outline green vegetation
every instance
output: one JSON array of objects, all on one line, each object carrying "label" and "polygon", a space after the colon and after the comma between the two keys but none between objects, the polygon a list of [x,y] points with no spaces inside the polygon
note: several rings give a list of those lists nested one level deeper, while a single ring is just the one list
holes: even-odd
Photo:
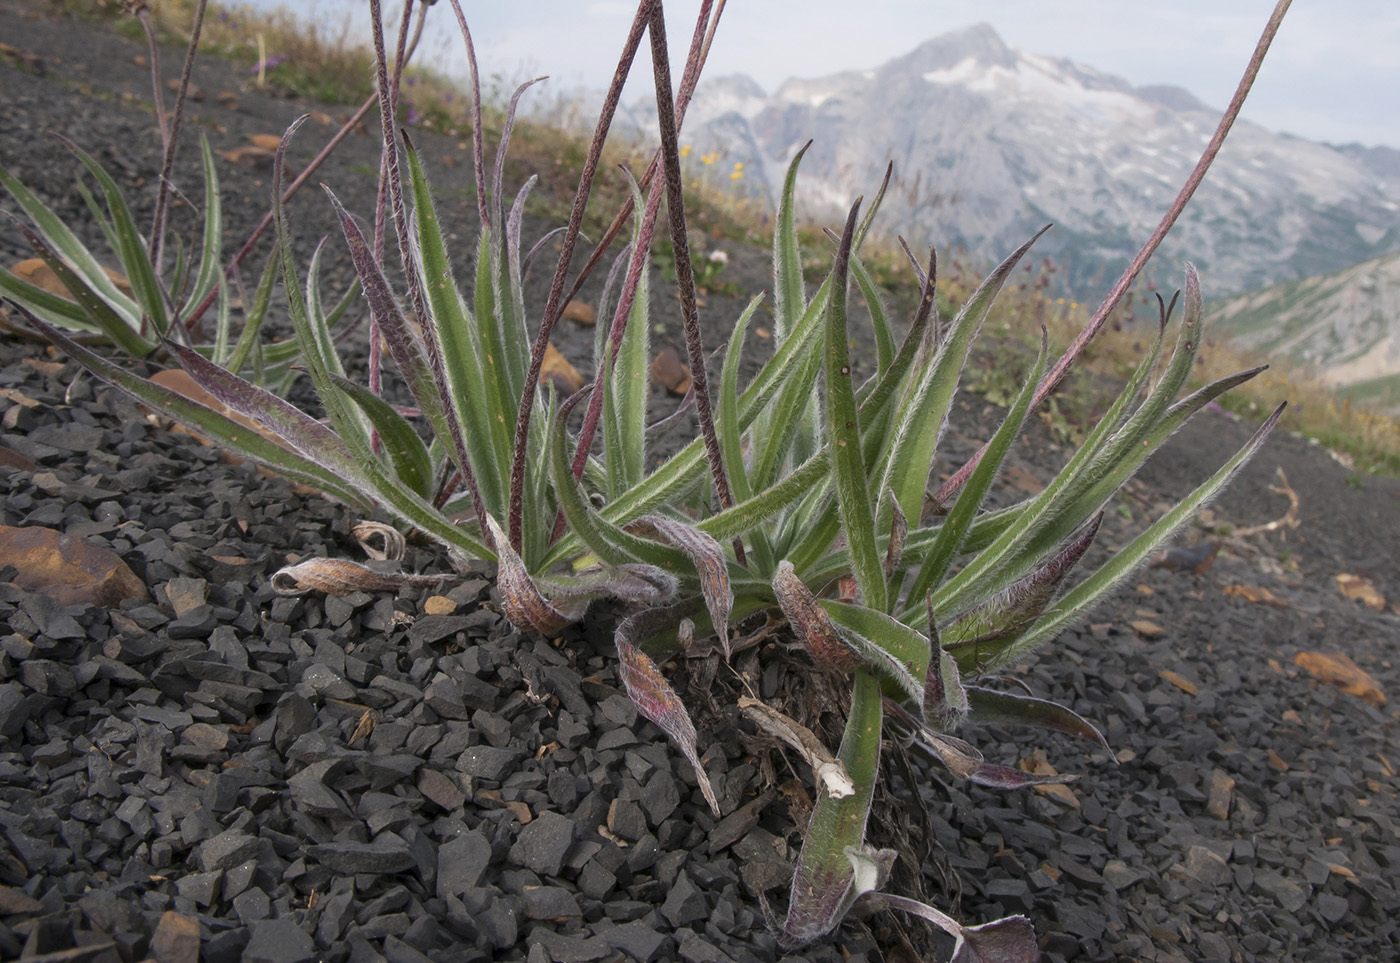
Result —
[{"label": "green vegetation", "polygon": [[[95,271],[68,287],[83,307],[22,312],[31,326],[97,376],[234,451],[361,509],[377,508],[439,543],[452,563],[494,558],[504,612],[518,628],[551,634],[584,617],[593,599],[618,598],[630,607],[616,634],[621,680],[641,713],[661,727],[690,761],[708,805],[720,816],[686,707],[654,660],[708,640],[728,658],[733,627],[752,614],[780,613],[811,660],[798,671],[824,673],[843,695],[844,733],[834,754],[811,728],[831,706],[803,705],[797,719],[751,698],[739,701],[746,717],[788,742],[808,765],[817,790],[779,940],[794,949],[831,934],[853,907],[896,909],[926,919],[955,937],[954,959],[1030,960],[1038,956],[1032,924],[1019,915],[969,927],[923,902],[883,891],[898,854],[867,837],[885,738],[907,740],[956,777],[1005,791],[1059,780],[988,762],[964,736],[974,723],[1040,726],[1106,745],[1096,728],[1066,707],[976,683],[1050,642],[1148,559],[1241,469],[1279,420],[1281,404],[1240,451],[1088,576],[1076,571],[1121,488],[1150,454],[1196,413],[1262,369],[1224,375],[1188,395],[1205,344],[1200,285],[1190,268],[1173,349],[1165,350],[1174,306],[1161,301],[1152,334],[1129,360],[1089,347],[1132,281],[1134,268],[1052,364],[1050,327],[1074,326],[1082,318],[1018,276],[1034,237],[979,281],[938,286],[932,256],[902,283],[900,258],[867,245],[889,178],[864,210],[856,200],[830,256],[830,240],[800,234],[793,209],[799,151],[771,219],[773,354],[745,386],[739,382],[743,337],[763,297],[754,297],[733,324],[718,390],[709,389],[696,288],[721,284],[722,265],[692,248],[685,184],[706,196],[701,228],[751,237],[746,200],[722,193],[684,154],[671,105],[689,100],[705,58],[698,28],[676,92],[658,69],[658,153],[600,225],[631,226],[614,323],[596,327],[593,384],[563,400],[541,385],[541,368],[590,203],[620,80],[589,143],[535,129],[533,144],[550,143],[521,192],[507,191],[503,165],[474,164],[479,229],[473,278],[459,286],[418,152],[400,133],[404,87],[393,84],[378,0],[372,0],[374,91],[388,154],[386,219],[377,225],[397,241],[397,265],[380,256],[331,194],[373,321],[368,384],[348,380],[332,328],[336,312],[318,301],[317,262],[297,264],[281,200],[275,201],[276,259],[295,333],[295,364],[311,378],[324,422],[240,374],[226,328],[205,353],[166,337],[219,272],[212,266],[173,312],[154,277],[162,261],[123,220],[119,194],[105,196],[114,245],[129,251],[134,303],[116,315]],[[928,489],[943,429],[979,338],[1005,293],[1007,338],[1027,319],[1043,325],[1027,368],[994,385],[1010,409],[987,445],[932,493]],[[646,385],[652,256],[665,249],[680,305],[699,433],[660,461],[650,447]],[[1076,448],[1042,492],[994,511],[986,496],[1025,420],[1041,407]],[[537,323],[525,310],[519,217],[531,185],[555,196],[575,182],[549,299]],[[206,392],[257,430],[144,379],[73,338],[85,325],[136,353],[166,350]],[[1111,392],[1051,394],[1090,355],[1122,377]],[[667,52],[661,6],[642,2],[621,69],[630,65],[645,31],[655,59]],[[849,355],[857,292],[873,339],[874,366],[861,381]],[[406,414],[380,397],[380,344],[415,404]],[[48,237],[66,243],[65,226],[39,205],[25,208]],[[500,153],[512,143],[514,101],[492,119]],[[301,121],[283,135],[274,167],[274,198],[283,197],[282,158]],[[298,591],[301,566],[275,574],[274,588]],[[486,122],[471,125],[473,158],[486,153]],[[325,559],[341,583],[354,587],[355,566]],[[1194,188],[1188,182],[1167,217],[1178,215]],[[582,272],[590,271],[611,239],[604,236]],[[908,324],[894,322],[897,303],[908,302]],[[390,287],[401,267],[406,296]],[[736,165],[718,180],[743,179]]]}]

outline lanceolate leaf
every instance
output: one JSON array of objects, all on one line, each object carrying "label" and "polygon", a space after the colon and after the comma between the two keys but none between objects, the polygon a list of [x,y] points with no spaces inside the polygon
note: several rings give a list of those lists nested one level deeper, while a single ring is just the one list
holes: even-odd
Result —
[{"label": "lanceolate leaf", "polygon": [[1018,434],[1026,416],[1035,390],[1044,372],[1048,353],[1048,341],[1043,328],[1040,353],[1022,389],[994,435],[985,455],[949,513],[934,544],[909,589],[908,598],[921,600],[929,590],[940,583],[953,559],[961,551],[965,537],[1004,458]]},{"label": "lanceolate leaf", "polygon": [[132,299],[120,291],[93,255],[59,217],[2,167],[0,167],[0,182],[30,218],[46,240],[118,314],[122,316],[133,329],[139,327],[142,311]]},{"label": "lanceolate leaf", "polygon": [[205,183],[204,225],[200,264],[195,281],[180,310],[182,316],[194,306],[200,304],[219,281],[221,262],[222,220],[222,208],[217,169],[207,136],[201,134],[200,143]]},{"label": "lanceolate leaf", "polygon": [[946,627],[942,634],[943,645],[957,656],[963,667],[972,670],[977,665],[975,655],[984,652],[995,653],[1012,641],[1035,621],[1050,603],[1062,582],[1092,544],[1102,518],[1101,512],[1090,523],[1083,532],[1042,566]]},{"label": "lanceolate leaf", "polygon": [[803,946],[835,929],[846,911],[856,874],[848,850],[861,850],[879,766],[882,707],[879,681],[866,671],[855,672],[851,707],[838,756],[856,790],[851,795],[837,799],[823,788],[819,794],[803,843],[792,885],[790,902],[781,940],[787,946]]},{"label": "lanceolate leaf", "polygon": [[1029,725],[1058,731],[1088,739],[1106,749],[1110,748],[1105,738],[1093,724],[1068,708],[1060,704],[1023,695],[970,686],[966,689],[969,707],[968,718],[977,724]]},{"label": "lanceolate leaf", "polygon": [[86,317],[90,326],[101,332],[120,348],[136,357],[145,357],[154,350],[155,344],[148,341],[111,308],[107,300],[88,285],[84,278],[74,271],[60,258],[30,228],[20,225],[20,229],[33,249],[65,287]]},{"label": "lanceolate leaf", "polygon": [[333,384],[359,406],[374,426],[381,438],[384,450],[393,465],[396,477],[422,498],[430,498],[432,494],[433,473],[428,450],[412,426],[385,401],[371,392],[367,387],[339,376],[332,376]]},{"label": "lanceolate leaf", "polygon": [[872,670],[888,678],[921,709],[924,696],[924,681],[927,675],[930,656],[930,641],[920,633],[887,614],[862,605],[821,599],[817,604],[831,617],[842,637],[860,653]]},{"label": "lanceolate leaf", "polygon": [[118,243],[118,252],[134,293],[143,313],[151,318],[158,332],[163,334],[167,328],[167,314],[165,298],[144,244],[127,205],[116,183],[92,157],[70,143],[70,147],[92,174],[102,188]]},{"label": "lanceolate leaf", "polygon": [[629,527],[631,531],[649,536],[678,548],[688,556],[698,574],[701,591],[726,658],[730,655],[728,621],[734,598],[723,548],[715,539],[692,526],[679,521],[661,516],[645,516]]},{"label": "lanceolate leaf", "polygon": [[523,562],[510,546],[509,540],[493,517],[487,515],[488,528],[495,545],[498,564],[498,583],[504,612],[511,623],[519,628],[552,635],[582,618],[588,606],[588,601],[567,601],[556,605],[544,597],[527,571]]},{"label": "lanceolate leaf", "polygon": [[793,212],[793,198],[798,170],[803,156],[813,142],[809,141],[797,151],[789,164],[782,191],[774,237],[775,305],[776,338],[782,342],[794,328],[806,306],[803,288],[803,274]]},{"label": "lanceolate leaf", "polygon": [[1007,664],[1057,635],[1083,615],[1086,610],[1146,561],[1224,487],[1260,448],[1264,440],[1274,428],[1286,405],[1280,405],[1251,438],[1220,470],[1130,543],[1091,576],[1076,586],[1045,612],[1041,619],[1013,644],[1002,651],[989,669]]},{"label": "lanceolate leaf", "polygon": [[672,740],[691,763],[703,795],[717,819],[722,815],[712,786],[700,760],[696,744],[696,732],[683,703],[650,657],[633,643],[653,631],[652,624],[657,620],[654,612],[644,612],[626,619],[618,628],[615,639],[620,657],[620,674],[625,688],[642,715],[660,727]]},{"label": "lanceolate leaf", "polygon": [[894,441],[884,485],[893,488],[906,517],[917,520],[922,517],[925,494],[936,448],[968,353],[997,294],[1016,265],[1047,227],[1040,231],[1005,260],[977,289],[964,307],[935,356],[916,367],[894,428]]},{"label": "lanceolate leaf", "polygon": [[256,386],[221,368],[192,350],[171,342],[166,342],[166,348],[199,385],[230,409],[263,425],[287,446],[358,487],[365,487],[366,479],[362,462],[354,458],[342,439],[331,429],[271,392]]},{"label": "lanceolate leaf", "polygon": [[83,347],[63,333],[37,318],[21,306],[21,311],[34,328],[95,375],[185,426],[217,441],[235,453],[271,467],[290,478],[304,482],[348,503],[368,509],[370,502],[333,471],[270,440],[229,418],[161,386],[133,374]]},{"label": "lanceolate leaf", "polygon": [[780,561],[773,582],[773,588],[782,612],[794,632],[818,664],[844,671],[852,670],[862,664],[862,659],[841,637],[831,619],[805,584],[796,575],[790,561]]},{"label": "lanceolate leaf", "polygon": [[836,257],[824,335],[824,374],[828,411],[828,443],[840,517],[851,555],[853,570],[864,602],[873,609],[883,611],[886,607],[888,591],[882,560],[876,545],[873,513],[863,458],[858,412],[855,401],[847,342],[846,292],[849,257],[859,206],[859,201],[850,211]]},{"label": "lanceolate leaf", "polygon": [[[407,159],[424,292],[432,317],[419,320],[424,340],[436,339],[443,361],[444,376],[449,387],[454,419],[463,425],[466,445],[473,459],[473,468],[488,512],[503,512],[505,505],[505,466],[508,462],[511,438],[510,426],[503,419],[493,418],[492,413],[514,412],[515,400],[509,397],[502,366],[505,359],[484,360],[474,319],[468,313],[453,276],[452,268],[430,191],[416,150],[405,140],[405,155]],[[479,262],[478,271],[485,271],[484,263]],[[483,228],[484,241],[489,229]]]}]

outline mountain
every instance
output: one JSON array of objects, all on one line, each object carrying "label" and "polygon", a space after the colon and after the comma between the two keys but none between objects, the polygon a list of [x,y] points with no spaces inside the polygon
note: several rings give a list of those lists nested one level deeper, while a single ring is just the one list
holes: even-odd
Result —
[{"label": "mountain", "polygon": [[[686,122],[684,139],[702,154],[717,150],[723,170],[744,164],[743,187],[774,201],[789,161],[808,138],[815,141],[802,162],[798,194],[807,211],[829,219],[859,194],[870,196],[891,159],[897,174],[881,216],[882,229],[921,244],[962,245],[983,265],[997,262],[1047,221],[1057,226],[1036,248],[1060,261],[1070,285],[1112,279],[1155,226],[1213,131],[1220,114],[1181,88],[1133,85],[1084,65],[1013,50],[985,23],[940,36],[875,69],[786,81],[770,96],[746,76],[702,80]],[[1229,293],[1328,272],[1400,249],[1400,151],[1315,143],[1240,121],[1156,262],[1164,282],[1188,258],[1200,269],[1208,292]],[[639,121],[652,109],[640,103],[632,107]]]},{"label": "mountain", "polygon": [[1289,357],[1314,367],[1324,380],[1341,389],[1344,395],[1375,401],[1400,413],[1400,254],[1390,254],[1326,276],[1287,282],[1210,304],[1208,323],[1242,348]]}]

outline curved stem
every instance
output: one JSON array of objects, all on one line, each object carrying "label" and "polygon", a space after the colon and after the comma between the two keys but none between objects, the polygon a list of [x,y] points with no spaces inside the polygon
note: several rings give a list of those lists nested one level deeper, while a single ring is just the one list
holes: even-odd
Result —
[{"label": "curved stem", "polygon": [[[1177,196],[1157,227],[1110,291],[1085,327],[1047,373],[1037,389],[1032,401],[1032,410],[1044,401],[1059,385],[1072,365],[1105,324],[1110,313],[1120,302],[1149,259],[1156,251],[1184,209],[1215,159],[1242,107],[1263,63],[1265,56],[1292,1],[1278,0],[1248,63],[1242,78],[1210,141]],[[933,497],[936,503],[943,503],[967,481],[989,446],[985,445],[941,486]]]},{"label": "curved stem", "polygon": [[518,552],[522,546],[524,489],[530,421],[535,403],[544,356],[551,334],[561,314],[563,289],[569,263],[580,232],[584,212],[605,140],[620,99],[622,90],[655,0],[641,0],[607,94],[584,165],[567,228],[561,243],[561,250],[540,326],[533,346],[516,422],[510,482],[508,516],[508,534],[511,545]]}]

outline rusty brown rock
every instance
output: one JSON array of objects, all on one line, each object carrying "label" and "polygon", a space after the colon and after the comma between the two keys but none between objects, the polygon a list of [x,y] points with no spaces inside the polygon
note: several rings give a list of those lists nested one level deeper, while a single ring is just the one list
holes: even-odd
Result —
[{"label": "rusty brown rock", "polygon": [[551,342],[546,348],[541,373],[543,379],[553,383],[561,396],[566,397],[581,389],[585,381],[582,376]]},{"label": "rusty brown rock", "polygon": [[151,939],[150,954],[158,963],[198,963],[200,940],[199,924],[194,918],[174,911],[166,911],[162,916]]},{"label": "rusty brown rock", "polygon": [[1374,678],[1354,663],[1352,659],[1343,653],[1325,653],[1305,650],[1295,656],[1294,663],[1303,668],[1321,681],[1338,686],[1345,692],[1379,708],[1386,705],[1387,697]]},{"label": "rusty brown rock", "polygon": [[596,309],[584,302],[572,300],[565,305],[561,317],[585,326],[593,326],[596,322]]},{"label": "rusty brown rock", "polygon": [[684,395],[691,387],[691,376],[689,368],[674,348],[667,347],[657,354],[650,366],[649,372],[652,381],[675,395]]},{"label": "rusty brown rock", "polygon": [[1347,598],[1361,602],[1374,611],[1384,611],[1386,604],[1385,595],[1378,591],[1370,579],[1363,576],[1352,574],[1337,574],[1336,579],[1340,591]]},{"label": "rusty brown rock", "polygon": [[[47,292],[71,301],[73,298],[67,288],[45,261],[39,258],[30,258],[18,262],[11,267],[11,273],[22,280]],[[125,294],[131,295],[131,288],[128,279],[119,273],[104,266],[103,270],[111,281]]]},{"label": "rusty brown rock", "polygon": [[46,528],[0,526],[0,565],[14,565],[18,572],[13,582],[22,589],[41,592],[63,605],[86,604],[115,608],[125,598],[143,599],[148,597],[146,586],[114,552]]},{"label": "rusty brown rock", "polygon": [[1207,804],[1207,812],[1219,820],[1224,820],[1228,818],[1232,795],[1236,782],[1229,774],[1218,768],[1212,771]]},{"label": "rusty brown rock", "polygon": [[23,471],[33,472],[38,471],[38,466],[26,457],[4,446],[0,446],[0,467],[11,467]]}]

